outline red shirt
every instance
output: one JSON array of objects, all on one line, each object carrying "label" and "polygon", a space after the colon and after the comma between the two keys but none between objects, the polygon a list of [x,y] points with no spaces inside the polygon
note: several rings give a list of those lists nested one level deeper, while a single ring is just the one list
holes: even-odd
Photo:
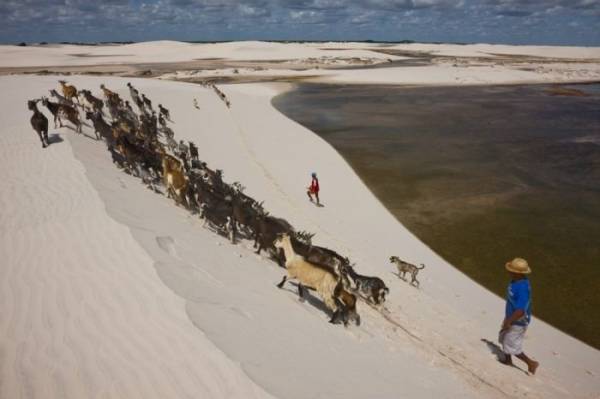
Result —
[{"label": "red shirt", "polygon": [[319,191],[319,183],[317,178],[313,178],[311,182],[310,191],[313,193],[318,193]]}]

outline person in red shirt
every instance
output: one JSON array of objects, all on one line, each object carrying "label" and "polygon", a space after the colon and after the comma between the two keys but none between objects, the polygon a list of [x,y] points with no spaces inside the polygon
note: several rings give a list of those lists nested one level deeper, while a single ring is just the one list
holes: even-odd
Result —
[{"label": "person in red shirt", "polygon": [[312,179],[311,184],[308,188],[307,194],[311,202],[313,202],[313,198],[312,195],[314,195],[316,200],[316,204],[320,206],[319,193],[319,182],[317,176],[317,175],[314,171],[312,174]]}]

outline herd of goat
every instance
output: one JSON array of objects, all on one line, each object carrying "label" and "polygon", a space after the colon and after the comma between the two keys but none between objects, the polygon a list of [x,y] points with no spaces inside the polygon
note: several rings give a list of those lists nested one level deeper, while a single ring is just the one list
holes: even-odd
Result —
[{"label": "herd of goat", "polygon": [[[212,169],[198,159],[198,149],[193,142],[176,142],[169,122],[173,123],[167,109],[158,103],[158,113],[154,110],[151,100],[127,82],[132,102],[138,108],[136,113],[128,100],[122,99],[120,95],[101,85],[103,99],[96,97],[88,90],[79,90],[63,81],[59,81],[62,91],[50,90],[50,95],[57,101],[51,101],[45,97],[28,101],[28,107],[33,113],[30,124],[38,134],[44,148],[48,145],[48,118],[36,107],[40,101],[53,115],[55,128],[65,120],[73,124],[76,132],[82,133],[81,109],[86,119],[92,122],[96,139],[105,142],[115,164],[130,174],[138,177],[154,191],[158,191],[157,186],[162,180],[167,196],[174,199],[177,204],[200,216],[207,227],[228,238],[233,243],[240,239],[252,239],[257,254],[264,250],[281,266],[285,266],[287,273],[277,287],[282,287],[288,279],[297,281],[298,295],[302,300],[305,288],[315,290],[332,313],[330,322],[347,324],[351,321],[361,324],[356,306],[357,294],[374,306],[382,306],[389,289],[380,278],[360,275],[355,270],[349,259],[332,250],[312,244],[313,234],[296,230],[286,220],[270,215],[259,202],[244,193],[244,187],[238,182],[231,184],[224,183],[222,171]],[[418,285],[417,274],[421,268],[391,256],[390,262],[395,263],[402,278],[406,272],[412,276],[411,284]],[[217,87],[211,86],[229,108],[230,102]],[[106,110],[111,122],[106,121]]]}]

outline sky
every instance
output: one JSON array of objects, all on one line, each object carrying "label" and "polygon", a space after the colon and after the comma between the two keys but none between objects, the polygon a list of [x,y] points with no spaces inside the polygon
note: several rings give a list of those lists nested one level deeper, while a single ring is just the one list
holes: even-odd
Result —
[{"label": "sky", "polygon": [[352,40],[444,42],[569,45],[600,46],[600,0],[315,0],[95,0],[0,0],[0,43],[36,42],[73,42],[169,40],[203,41],[256,40]]}]

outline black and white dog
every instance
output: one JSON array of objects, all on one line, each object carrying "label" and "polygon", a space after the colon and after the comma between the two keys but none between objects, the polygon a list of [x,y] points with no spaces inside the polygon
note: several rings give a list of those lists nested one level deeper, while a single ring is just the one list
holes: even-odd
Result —
[{"label": "black and white dog", "polygon": [[369,301],[377,305],[382,305],[385,301],[385,295],[389,293],[389,289],[381,279],[377,277],[364,276],[356,273],[351,265],[346,264],[341,267],[342,276],[348,276],[354,283],[355,289]]}]

